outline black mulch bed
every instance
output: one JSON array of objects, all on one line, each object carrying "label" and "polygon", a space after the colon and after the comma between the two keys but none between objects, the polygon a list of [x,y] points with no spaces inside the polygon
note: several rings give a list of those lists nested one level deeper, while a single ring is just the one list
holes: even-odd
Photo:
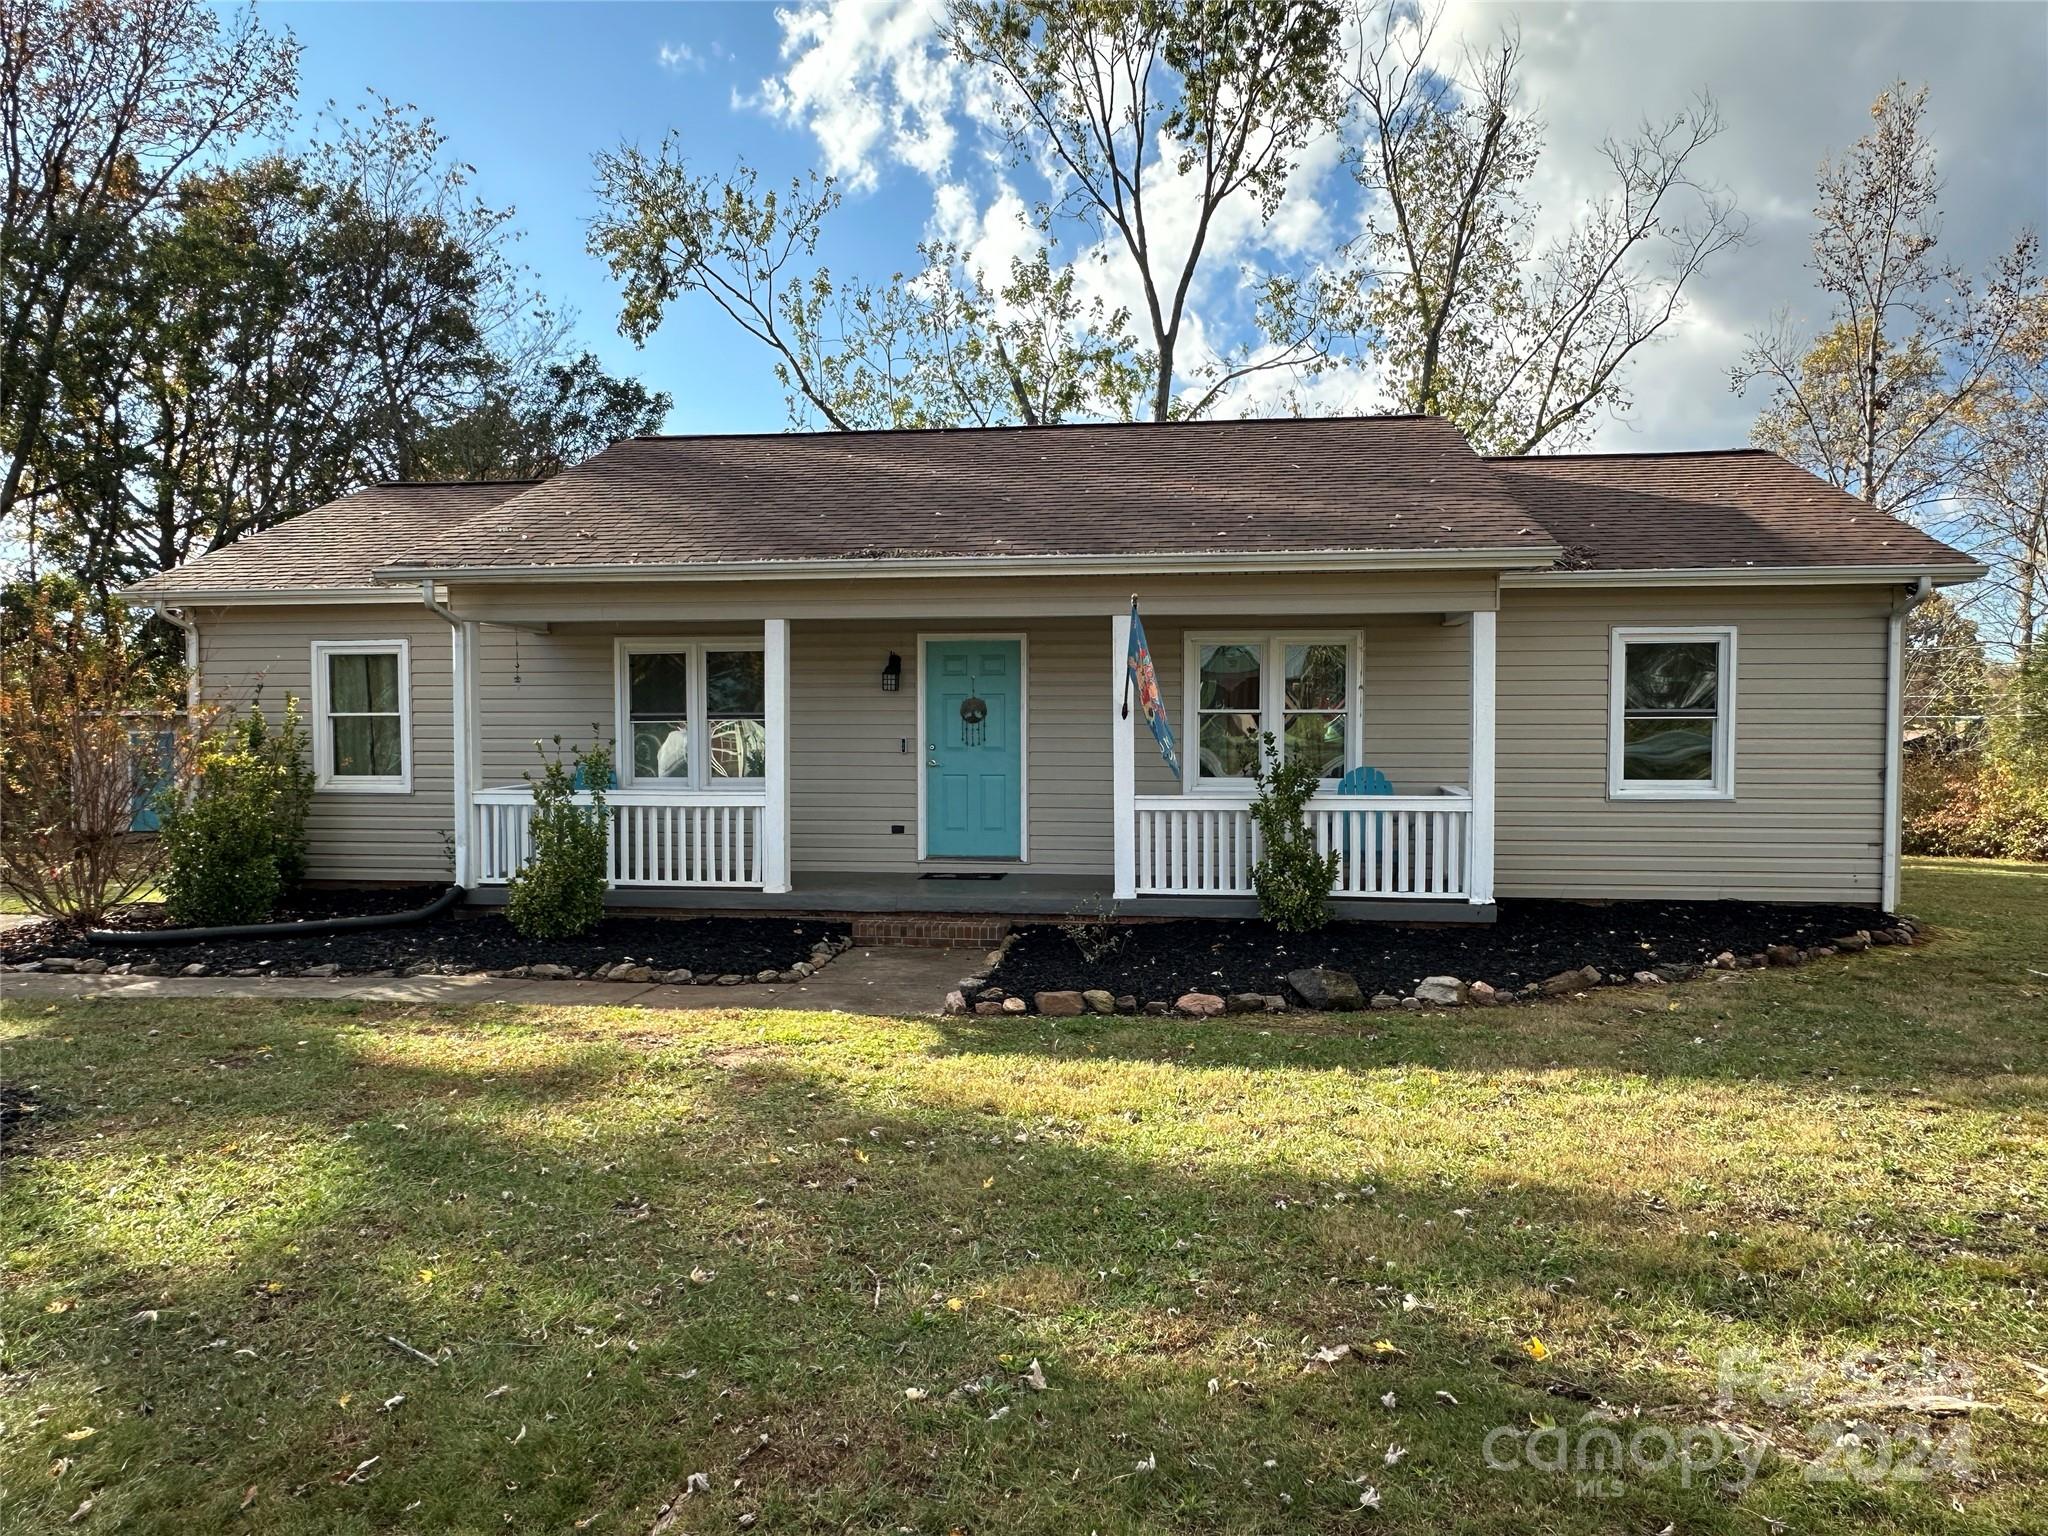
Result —
[{"label": "black mulch bed", "polygon": [[[199,962],[213,975],[248,970],[285,975],[335,963],[341,974],[400,972],[428,963],[448,972],[506,970],[543,963],[568,967],[579,974],[629,960],[659,972],[686,969],[701,975],[740,974],[750,978],[764,970],[785,971],[808,958],[817,941],[848,935],[846,923],[761,917],[608,917],[587,937],[541,943],[522,938],[496,909],[459,909],[433,920],[411,926],[281,939],[239,939],[187,944],[92,944],[59,923],[39,923],[0,932],[0,963],[19,964],[52,956],[178,969]],[[429,903],[444,888],[429,886],[395,889],[299,891],[274,917],[280,921],[414,910]],[[141,929],[173,926],[156,906],[125,908],[108,927]]]},{"label": "black mulch bed", "polygon": [[1299,968],[1321,966],[1353,974],[1364,993],[1407,994],[1426,976],[1485,982],[1504,994],[1588,964],[1620,978],[1661,965],[1699,965],[1726,951],[1745,957],[1783,943],[1808,948],[1895,921],[1869,908],[1741,902],[1632,902],[1607,905],[1541,900],[1501,902],[1495,924],[1426,927],[1360,922],[1336,923],[1313,934],[1285,934],[1257,921],[1182,920],[1129,924],[1116,951],[1090,964],[1061,927],[1021,928],[988,984],[1027,999],[1040,990],[1100,989],[1145,1001],[1174,999],[1186,993],[1282,993],[1281,977]]}]

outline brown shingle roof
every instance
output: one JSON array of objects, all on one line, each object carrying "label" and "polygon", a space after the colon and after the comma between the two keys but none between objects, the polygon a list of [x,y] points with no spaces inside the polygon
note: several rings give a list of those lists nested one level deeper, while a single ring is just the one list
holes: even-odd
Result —
[{"label": "brown shingle roof", "polygon": [[1561,567],[1599,571],[1779,567],[1968,565],[1971,559],[1921,531],[1867,505],[1777,455],[1759,449],[1643,454],[1593,454],[1489,460],[1566,551]]},{"label": "brown shingle roof", "polygon": [[1548,559],[1551,540],[1449,423],[1431,417],[1386,417],[975,430],[647,438],[625,441],[536,487],[458,532],[427,541],[393,564],[406,569],[560,568],[902,558],[1159,555],[1218,553],[1528,551],[1531,564]]},{"label": "brown shingle roof", "polygon": [[162,594],[245,594],[280,589],[345,589],[374,587],[373,572],[402,552],[490,509],[536,484],[525,481],[388,483],[354,492],[265,531],[133,585],[128,595],[143,601]]}]

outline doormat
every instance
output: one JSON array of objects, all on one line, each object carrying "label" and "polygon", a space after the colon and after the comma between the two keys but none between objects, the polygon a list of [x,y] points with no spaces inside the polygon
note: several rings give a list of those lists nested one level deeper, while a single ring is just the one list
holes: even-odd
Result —
[{"label": "doormat", "polygon": [[924,872],[918,877],[922,880],[961,881],[998,881],[1006,877],[1003,872]]}]

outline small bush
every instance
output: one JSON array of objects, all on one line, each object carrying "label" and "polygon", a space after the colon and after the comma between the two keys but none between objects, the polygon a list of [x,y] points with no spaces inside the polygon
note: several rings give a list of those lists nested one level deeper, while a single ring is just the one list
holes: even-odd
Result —
[{"label": "small bush", "polygon": [[1317,854],[1313,832],[1304,819],[1305,806],[1323,782],[1306,756],[1290,761],[1282,757],[1272,732],[1261,735],[1262,750],[1253,774],[1257,793],[1249,810],[1262,843],[1252,875],[1261,915],[1283,931],[1311,931],[1328,923],[1327,899],[1338,873],[1338,853]]},{"label": "small bush", "polygon": [[[534,786],[534,811],[531,824],[532,858],[509,881],[506,915],[516,930],[527,939],[548,940],[576,937],[589,931],[602,918],[608,870],[607,810],[602,786],[611,783],[611,753],[602,744],[565,760],[558,747],[552,759],[544,752],[541,779],[525,776]],[[573,803],[578,775],[591,788],[592,804],[586,807]]]},{"label": "small bush", "polygon": [[180,721],[176,678],[130,640],[124,611],[96,609],[69,582],[49,579],[15,584],[0,595],[0,884],[17,893],[30,911],[84,928],[102,922],[109,911],[148,892],[158,881],[163,854],[158,838],[132,831],[138,795],[154,785],[177,781],[186,773],[189,730]]},{"label": "small bush", "polygon": [[1902,840],[1905,853],[1926,855],[2048,861],[2048,751],[1996,740],[1983,755],[1909,757],[1902,780]]},{"label": "small bush", "polygon": [[281,721],[272,729],[259,705],[244,716],[229,718],[198,746],[189,786],[165,790],[158,803],[165,867],[162,881],[167,912],[182,925],[215,925],[260,922],[271,916],[281,896],[304,876],[307,846],[306,821],[315,779],[307,760],[305,735],[296,700],[288,697]]}]

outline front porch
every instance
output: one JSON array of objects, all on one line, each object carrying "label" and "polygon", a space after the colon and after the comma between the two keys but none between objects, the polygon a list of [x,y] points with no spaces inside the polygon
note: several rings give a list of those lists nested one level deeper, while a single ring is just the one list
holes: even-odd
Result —
[{"label": "front porch", "polygon": [[[1187,771],[1168,773],[1136,709],[1123,713],[1129,613],[990,615],[971,629],[952,611],[922,618],[761,618],[741,629],[718,613],[594,620],[581,604],[560,617],[467,619],[455,593],[456,878],[488,905],[530,854],[531,790],[508,776],[544,737],[620,739],[624,782],[606,792],[613,904],[683,911],[1127,916],[1256,915],[1252,872],[1260,853],[1249,784],[1221,760],[1263,725],[1310,737],[1330,756],[1331,785],[1305,811],[1319,848],[1338,857],[1332,909],[1337,917],[1462,922],[1492,919],[1494,610],[1426,609],[1379,592],[1348,614],[1324,604],[1281,620],[1146,597],[1145,622]],[[926,700],[928,644],[984,635],[1016,643],[1015,856],[941,856],[942,729],[957,729],[951,698]],[[666,633],[700,687],[710,659],[742,650],[759,658],[758,715],[748,697],[706,729],[698,694],[676,705],[671,737],[700,773],[686,782],[652,783],[624,663]],[[1268,663],[1236,713],[1199,707],[1215,635],[1256,637],[1234,647]],[[1294,707],[1285,668],[1300,649],[1342,650],[1342,693]],[[1376,793],[1338,793],[1337,776],[1368,769]],[[986,728],[1000,733],[1003,699],[984,685],[995,711]]]}]

